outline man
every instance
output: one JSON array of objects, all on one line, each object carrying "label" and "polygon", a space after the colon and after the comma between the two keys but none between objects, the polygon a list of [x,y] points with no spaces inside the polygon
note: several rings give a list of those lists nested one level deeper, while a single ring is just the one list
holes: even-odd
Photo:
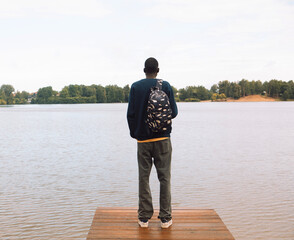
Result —
[{"label": "man", "polygon": [[[147,112],[147,106],[151,88],[156,86],[157,80],[156,78],[159,71],[157,59],[153,58],[148,58],[145,62],[145,66],[144,71],[146,75],[146,78],[132,84],[129,97],[127,116],[131,137],[137,139],[137,153],[139,173],[139,199],[138,222],[141,227],[148,227],[148,221],[152,216],[154,212],[152,202],[152,198],[149,183],[149,178],[153,162],[156,168],[159,181],[160,181],[160,210],[158,218],[161,220],[161,228],[167,228],[172,225],[171,204],[171,188],[170,184],[171,172],[171,160],[172,148],[170,140],[171,126],[168,126],[166,130],[158,132],[152,132],[149,128],[146,122]],[[163,81],[162,85],[162,89],[168,96],[172,112],[172,118],[176,117],[178,112],[172,88],[168,82]]]}]

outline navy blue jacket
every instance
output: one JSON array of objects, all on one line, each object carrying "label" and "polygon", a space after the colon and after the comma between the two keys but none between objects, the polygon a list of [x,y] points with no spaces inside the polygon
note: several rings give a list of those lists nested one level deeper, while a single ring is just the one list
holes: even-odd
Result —
[{"label": "navy blue jacket", "polygon": [[[157,133],[152,132],[149,128],[145,121],[147,114],[147,105],[149,97],[151,90],[151,88],[156,86],[157,79],[142,79],[132,84],[130,92],[129,99],[127,114],[127,118],[131,137],[132,137],[138,140],[144,140],[161,137],[170,137],[171,130],[171,126],[167,128],[167,130],[163,132]],[[172,111],[172,118],[176,117],[178,113],[177,106],[174,97],[173,91],[170,85],[167,81],[163,81],[162,90],[166,93],[169,98],[170,103]]]}]

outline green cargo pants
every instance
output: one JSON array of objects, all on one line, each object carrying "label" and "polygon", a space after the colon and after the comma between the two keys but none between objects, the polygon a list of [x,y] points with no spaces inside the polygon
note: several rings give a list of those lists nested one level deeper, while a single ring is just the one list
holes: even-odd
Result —
[{"label": "green cargo pants", "polygon": [[153,162],[156,168],[157,172],[158,179],[160,183],[160,210],[158,218],[163,219],[169,220],[172,218],[171,213],[171,186],[170,182],[171,176],[171,160],[172,148],[170,138],[164,140],[153,142],[138,143],[138,157],[139,179],[139,201],[138,218],[142,220],[147,220],[151,218],[154,212],[152,202],[152,198],[149,183],[149,178]]}]

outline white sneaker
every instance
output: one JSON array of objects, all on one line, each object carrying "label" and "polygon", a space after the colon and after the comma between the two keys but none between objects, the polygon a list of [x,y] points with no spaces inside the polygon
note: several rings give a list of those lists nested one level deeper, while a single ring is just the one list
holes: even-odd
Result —
[{"label": "white sneaker", "polygon": [[165,220],[161,221],[161,228],[169,228],[172,224],[172,219],[168,221]]},{"label": "white sneaker", "polygon": [[138,221],[138,225],[139,223],[140,227],[145,228],[149,227],[148,226],[148,221],[146,222],[139,220]]}]

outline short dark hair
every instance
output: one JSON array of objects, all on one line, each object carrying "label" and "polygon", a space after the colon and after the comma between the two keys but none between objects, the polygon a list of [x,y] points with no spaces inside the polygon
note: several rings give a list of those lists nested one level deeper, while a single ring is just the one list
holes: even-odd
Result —
[{"label": "short dark hair", "polygon": [[155,58],[151,57],[149,58],[145,61],[145,65],[144,72],[148,74],[150,74],[157,73],[158,71],[158,62]]}]

